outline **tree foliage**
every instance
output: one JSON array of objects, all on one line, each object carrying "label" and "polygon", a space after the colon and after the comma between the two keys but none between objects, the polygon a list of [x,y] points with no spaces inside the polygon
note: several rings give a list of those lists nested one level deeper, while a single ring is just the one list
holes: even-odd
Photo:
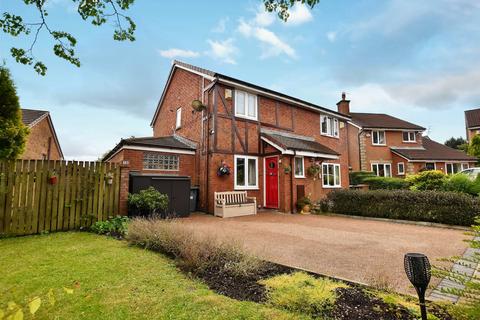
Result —
[{"label": "tree foliage", "polygon": [[[45,32],[54,40],[53,51],[56,56],[67,61],[80,68],[80,60],[76,54],[75,49],[77,42],[76,38],[71,34],[62,30],[54,30],[50,27],[48,19],[48,11],[45,5],[48,0],[21,0],[28,6],[35,7],[39,16],[38,21],[32,22],[26,22],[22,16],[8,12],[3,12],[0,17],[0,30],[9,35],[15,37],[22,35],[33,35],[30,45],[24,48],[11,47],[10,52],[16,62],[27,65],[31,65],[38,74],[45,75],[47,71],[46,65],[35,57],[34,52],[34,48],[41,32]],[[113,39],[119,41],[135,41],[134,33],[136,28],[135,22],[123,13],[129,9],[135,0],[69,0],[75,3],[79,15],[85,21],[90,21],[93,26],[100,26],[110,21],[114,23],[114,28]]]},{"label": "tree foliage", "polygon": [[466,149],[467,142],[464,138],[460,137],[456,138],[454,137],[452,137],[446,141],[445,142],[444,144],[449,147],[452,148],[465,151]]},{"label": "tree foliage", "polygon": [[279,18],[283,20],[283,21],[287,21],[289,17],[289,9],[297,3],[300,3],[308,6],[312,8],[321,1],[319,0],[263,0],[265,7],[266,11],[271,12],[276,12]]},{"label": "tree foliage", "polygon": [[471,140],[469,145],[468,146],[468,154],[474,156],[478,158],[480,158],[480,135],[475,135]]},{"label": "tree foliage", "polygon": [[23,153],[27,134],[28,134],[28,128],[23,124],[21,114],[19,99],[16,93],[16,89],[10,75],[10,72],[4,67],[0,67],[0,160],[13,160]]}]

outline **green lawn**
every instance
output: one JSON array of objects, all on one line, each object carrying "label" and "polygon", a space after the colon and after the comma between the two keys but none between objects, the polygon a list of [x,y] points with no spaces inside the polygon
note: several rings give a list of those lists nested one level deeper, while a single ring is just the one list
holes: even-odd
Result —
[{"label": "green lawn", "polygon": [[[28,319],[27,303],[36,297],[42,298],[42,304],[35,315],[35,319],[215,319],[297,319],[293,315],[255,303],[237,301],[214,293],[199,281],[190,279],[178,271],[171,260],[152,252],[127,246],[126,242],[86,233],[69,232],[46,235],[4,239],[0,240],[0,310],[6,311],[9,301],[24,306],[23,311]],[[49,301],[49,290],[53,293],[56,301],[52,305]]]}]

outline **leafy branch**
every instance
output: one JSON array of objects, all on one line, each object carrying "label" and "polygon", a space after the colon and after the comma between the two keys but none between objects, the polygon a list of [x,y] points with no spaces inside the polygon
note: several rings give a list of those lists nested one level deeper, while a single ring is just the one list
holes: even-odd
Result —
[{"label": "leafy branch", "polygon": [[[14,37],[31,34],[33,27],[34,33],[32,41],[28,49],[13,47],[10,49],[10,53],[17,63],[28,65],[32,65],[35,71],[41,75],[45,75],[47,70],[46,65],[35,57],[34,52],[34,48],[37,43],[40,34],[43,30],[48,33],[54,41],[53,51],[56,56],[67,61],[75,66],[80,67],[80,60],[76,54],[75,49],[77,42],[76,38],[71,34],[65,31],[57,30],[52,30],[47,20],[48,12],[44,6],[47,0],[22,0],[26,5],[30,5],[35,7],[39,14],[39,21],[32,23],[25,22],[22,16],[17,15],[7,12],[3,12],[0,21],[0,29],[5,33]],[[134,33],[136,29],[136,25],[132,19],[124,14],[124,11],[128,10],[135,0],[70,0],[78,4],[77,12],[84,21],[90,21],[93,26],[100,26],[106,23],[111,19],[114,21],[114,28],[113,39],[117,41],[135,41]]]},{"label": "leafy branch", "polygon": [[312,8],[321,1],[319,0],[263,0],[265,7],[266,11],[271,12],[276,12],[280,19],[286,22],[289,17],[289,9],[297,3],[303,4],[308,6]]}]

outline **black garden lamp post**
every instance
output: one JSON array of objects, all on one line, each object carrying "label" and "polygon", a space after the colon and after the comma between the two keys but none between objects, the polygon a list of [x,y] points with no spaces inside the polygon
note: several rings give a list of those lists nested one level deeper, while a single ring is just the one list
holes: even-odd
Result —
[{"label": "black garden lamp post", "polygon": [[427,320],[427,315],[425,301],[425,293],[431,278],[431,267],[428,258],[424,254],[418,253],[406,253],[404,259],[404,263],[405,271],[409,280],[415,288],[417,292],[419,298],[422,320]]}]

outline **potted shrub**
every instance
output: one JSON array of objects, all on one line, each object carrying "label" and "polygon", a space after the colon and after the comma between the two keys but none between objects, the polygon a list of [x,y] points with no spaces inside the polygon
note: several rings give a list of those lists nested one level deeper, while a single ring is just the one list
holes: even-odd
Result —
[{"label": "potted shrub", "polygon": [[321,170],[321,166],[320,165],[315,163],[316,164],[313,164],[309,167],[307,169],[307,175],[315,179],[316,178],[317,178]]},{"label": "potted shrub", "polygon": [[55,172],[51,172],[50,174],[49,172],[48,178],[48,182],[50,185],[54,185],[57,184],[57,179],[58,179],[56,174]]},{"label": "potted shrub", "polygon": [[310,212],[312,205],[312,201],[307,197],[303,197],[297,201],[297,207],[298,211],[302,214],[310,214]]}]

